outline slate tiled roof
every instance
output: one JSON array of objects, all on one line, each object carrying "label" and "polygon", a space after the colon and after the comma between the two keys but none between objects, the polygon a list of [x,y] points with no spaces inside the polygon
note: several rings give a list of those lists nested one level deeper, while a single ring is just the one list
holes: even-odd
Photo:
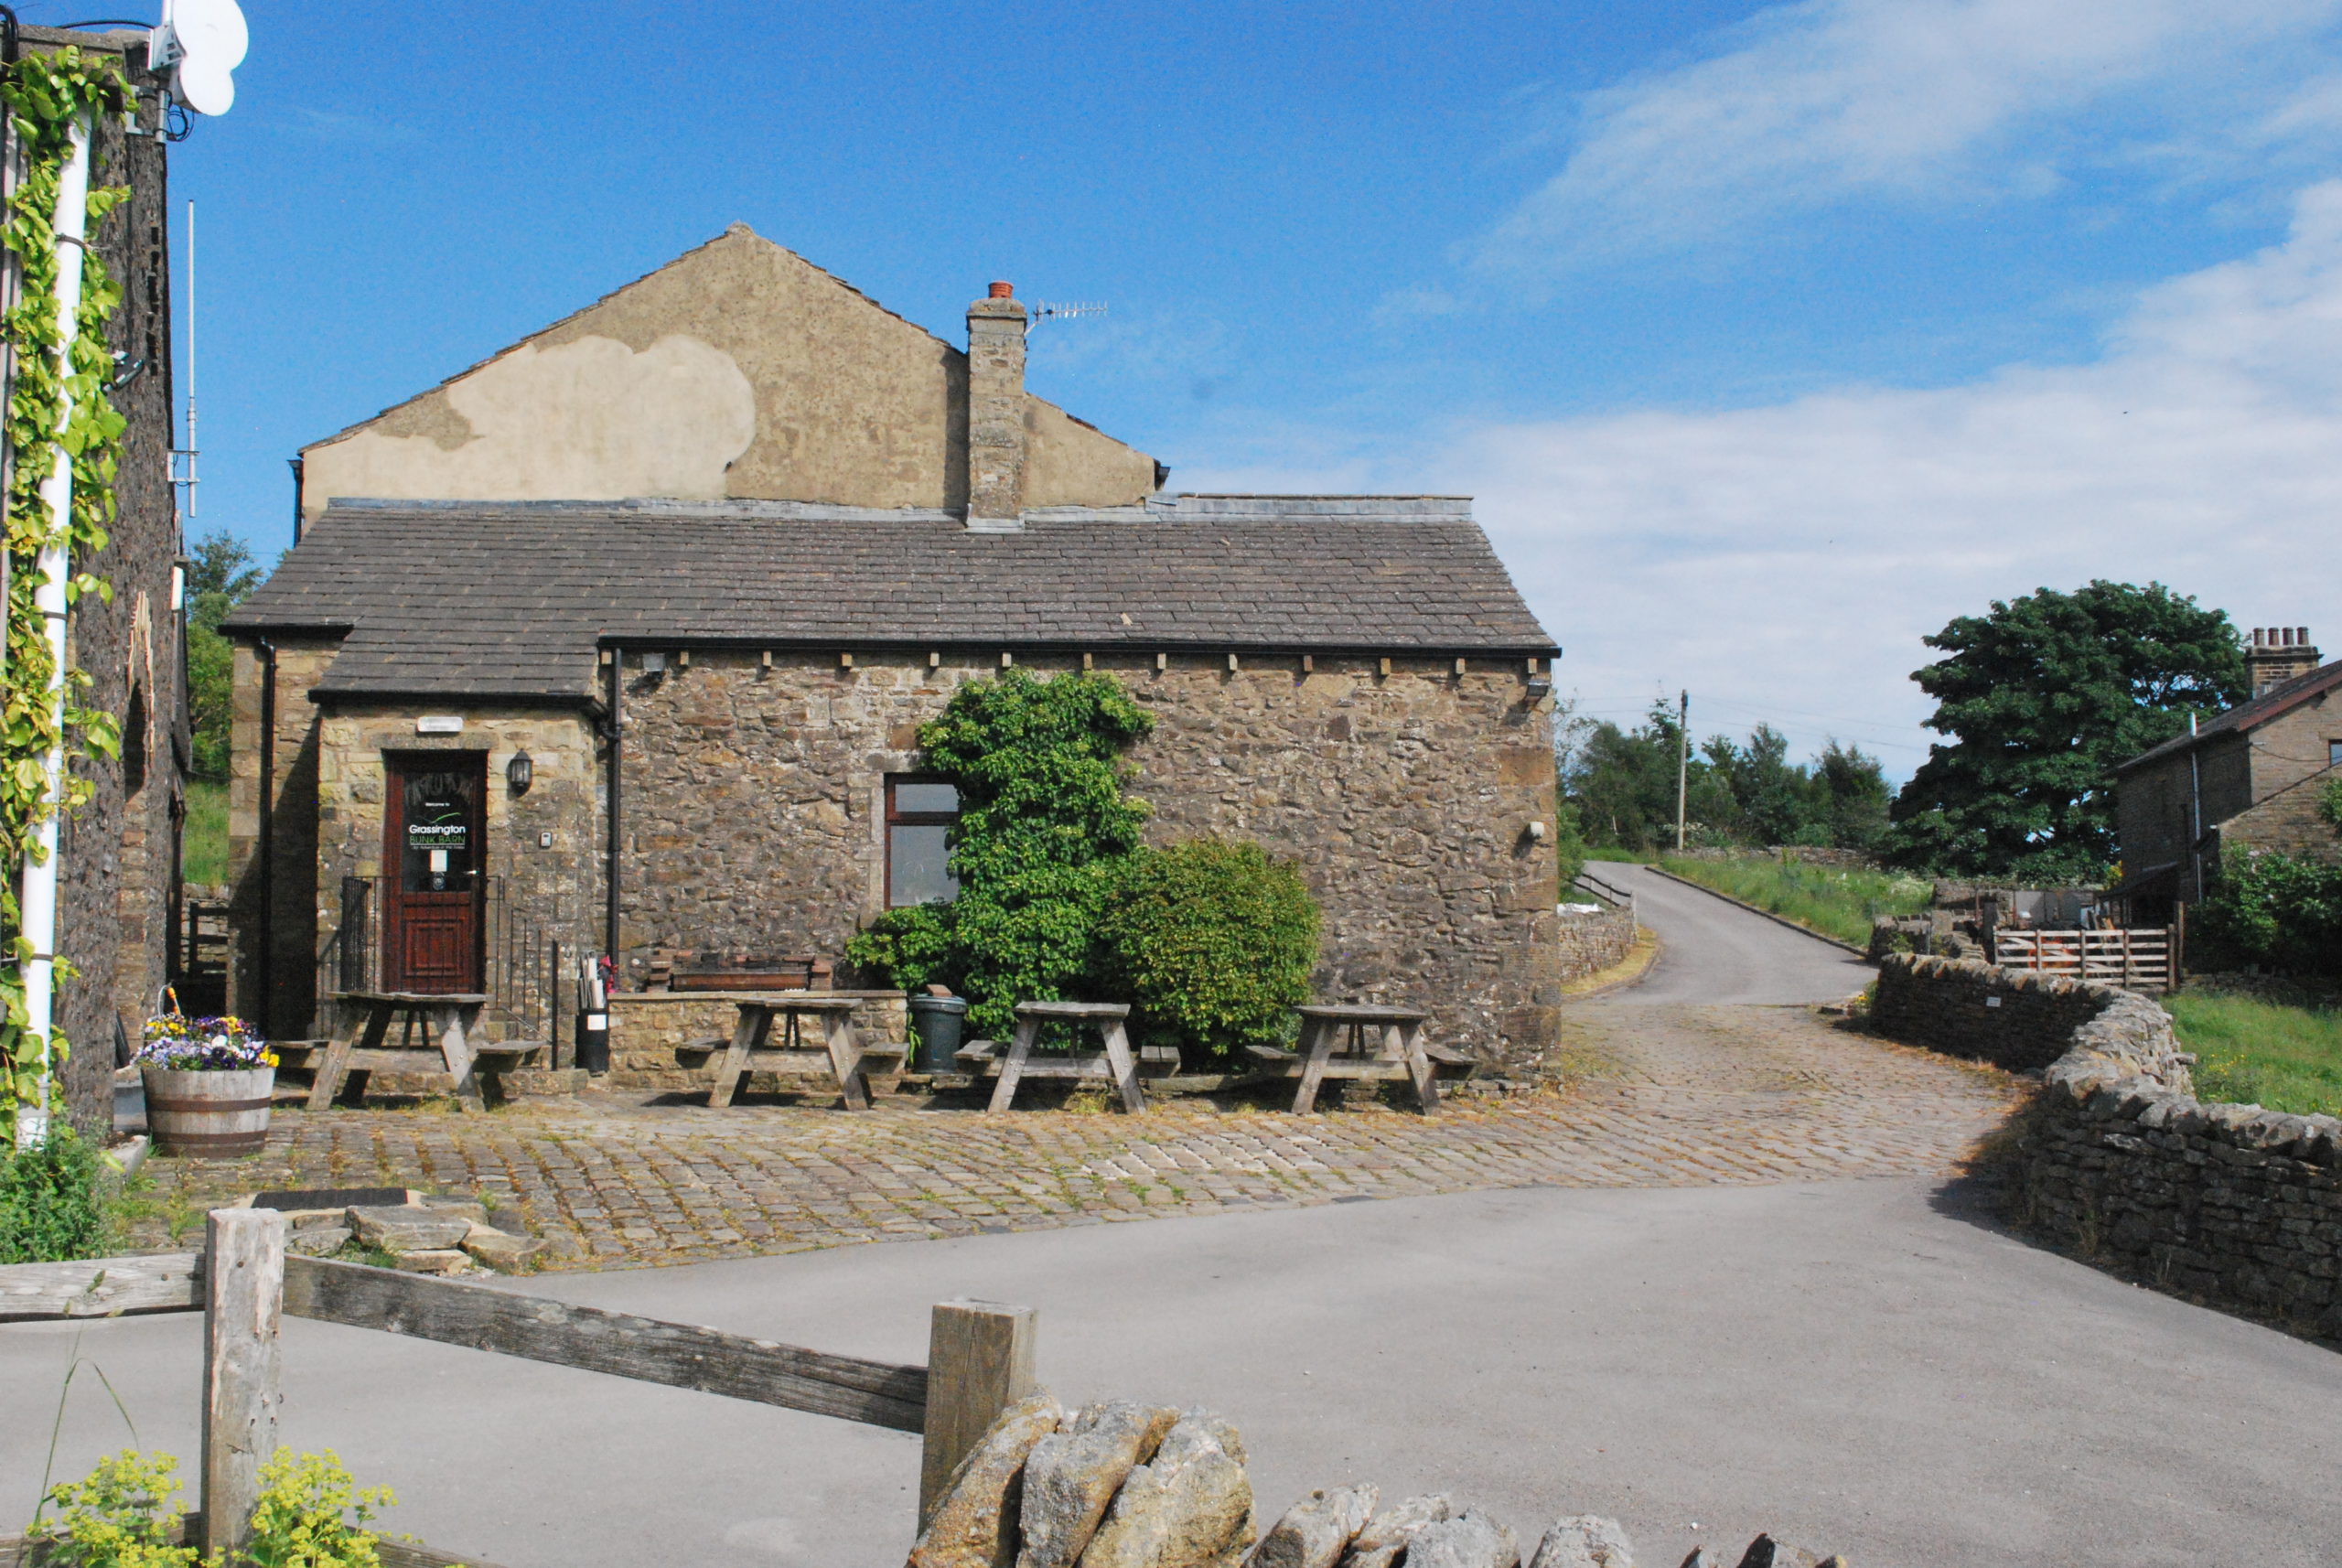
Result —
[{"label": "slate tiled roof", "polygon": [[2220,735],[2248,732],[2342,683],[2342,660],[2336,660],[2285,682],[2201,724],[2195,735],[2181,735],[2119,765],[2118,771],[2125,771],[2169,756],[2183,753]]},{"label": "slate tiled roof", "polygon": [[970,532],[955,512],[870,510],[783,502],[445,503],[336,501],[273,576],[225,624],[231,632],[346,630],[340,650],[316,693],[592,701],[601,639],[680,646],[693,642],[769,646],[1275,650],[1553,656],[1557,653],[1462,501],[1452,498],[1178,496],[1129,508],[1037,510],[1020,533]]}]

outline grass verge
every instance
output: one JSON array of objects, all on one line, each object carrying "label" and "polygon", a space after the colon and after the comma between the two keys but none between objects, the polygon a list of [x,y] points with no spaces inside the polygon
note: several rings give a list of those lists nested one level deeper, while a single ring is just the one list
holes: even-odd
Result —
[{"label": "grass verge", "polygon": [[2188,988],[2162,999],[2182,1042],[2199,1058],[2194,1074],[2198,1097],[2204,1101],[2259,1104],[2270,1110],[2300,1114],[2342,1114],[2342,1009],[2283,1004],[2245,996]]},{"label": "grass verge", "polygon": [[1659,862],[1662,870],[1780,916],[1818,933],[1862,947],[1868,944],[1873,920],[1879,916],[1918,914],[1928,908],[1932,888],[1924,879],[1881,871],[1836,868],[1760,856],[1722,861],[1668,856]]},{"label": "grass verge", "polygon": [[182,832],[183,880],[190,884],[216,885],[227,882],[229,863],[228,829],[228,786],[222,781],[194,779],[188,780],[186,796],[187,814]]}]

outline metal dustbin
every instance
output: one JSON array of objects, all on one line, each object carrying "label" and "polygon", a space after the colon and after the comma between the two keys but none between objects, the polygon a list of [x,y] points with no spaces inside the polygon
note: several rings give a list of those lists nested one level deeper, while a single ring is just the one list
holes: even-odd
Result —
[{"label": "metal dustbin", "polygon": [[954,1057],[962,1042],[963,1018],[969,1005],[965,999],[954,996],[913,995],[907,1002],[911,1027],[918,1040],[914,1071],[932,1075],[957,1071]]}]

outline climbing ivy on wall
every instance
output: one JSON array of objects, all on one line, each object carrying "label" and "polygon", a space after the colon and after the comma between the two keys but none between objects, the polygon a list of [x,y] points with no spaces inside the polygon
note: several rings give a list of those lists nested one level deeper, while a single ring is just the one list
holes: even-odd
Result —
[{"label": "climbing ivy on wall", "polygon": [[952,984],[969,998],[971,1026],[996,1036],[1011,1027],[1015,1001],[1061,998],[1089,977],[1094,966],[1097,920],[1126,860],[1139,847],[1147,807],[1122,794],[1123,749],[1153,730],[1154,720],[1111,675],[1070,671],[1045,681],[1015,669],[959,687],[940,717],[919,732],[928,768],[958,786],[961,810],[948,864],[962,886],[954,903],[893,910],[848,944],[848,959],[911,989],[934,981]]},{"label": "climbing ivy on wall", "polygon": [[[106,395],[114,367],[104,333],[122,296],[92,247],[82,251],[81,306],[70,328],[59,319],[59,256],[51,228],[72,130],[96,117],[128,113],[134,102],[114,62],[69,47],[51,53],[28,53],[6,69],[0,93],[23,150],[24,175],[0,215],[0,239],[20,273],[18,304],[0,315],[0,338],[15,356],[14,392],[0,417],[13,461],[4,503],[8,566],[5,673],[0,673],[0,930],[16,964],[0,968],[0,1034],[10,1092],[0,1095],[0,1124],[12,1133],[16,1107],[38,1096],[40,1039],[27,1033],[21,961],[31,952],[20,931],[18,873],[48,810],[43,760],[51,746],[64,746],[69,762],[65,807],[86,800],[91,786],[69,771],[73,757],[119,754],[119,720],[81,703],[87,674],[69,670],[61,734],[47,697],[54,669],[35,599],[40,551],[57,542],[67,552],[69,604],[92,594],[110,600],[110,585],[79,567],[105,546],[115,510],[114,484],[124,423]],[[71,456],[73,503],[59,540],[38,494],[60,447]],[[128,188],[91,184],[87,199],[88,232],[128,196]],[[66,1042],[52,1029],[51,1060],[61,1062]],[[70,392],[72,413],[60,429],[60,411]]]}]

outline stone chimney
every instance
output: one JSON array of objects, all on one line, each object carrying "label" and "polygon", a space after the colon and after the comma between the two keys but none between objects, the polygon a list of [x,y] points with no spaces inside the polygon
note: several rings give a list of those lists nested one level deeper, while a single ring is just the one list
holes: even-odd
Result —
[{"label": "stone chimney", "polygon": [[2315,670],[2321,664],[2318,650],[2310,644],[2306,628],[2257,628],[2251,630],[2247,658],[2252,694],[2258,696],[2275,686]]},{"label": "stone chimney", "polygon": [[998,532],[1020,529],[1025,497],[1027,448],[1025,384],[1027,313],[1006,282],[994,282],[987,297],[972,304],[967,310],[969,383],[967,447],[969,487],[968,528],[973,531]]}]

